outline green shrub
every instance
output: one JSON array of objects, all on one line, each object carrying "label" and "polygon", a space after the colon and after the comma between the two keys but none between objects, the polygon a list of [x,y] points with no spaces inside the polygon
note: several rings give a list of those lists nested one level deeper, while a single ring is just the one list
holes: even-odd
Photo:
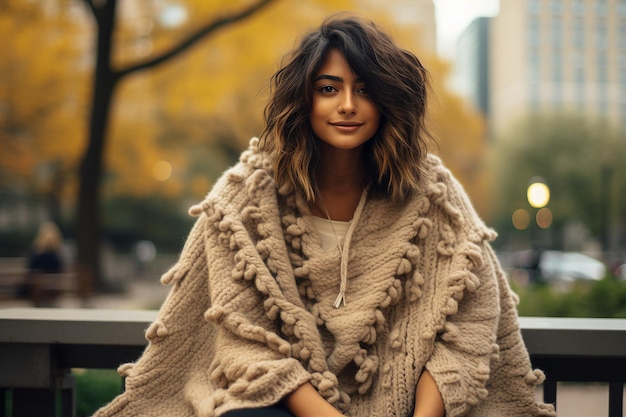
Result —
[{"label": "green shrub", "polygon": [[576,283],[567,291],[556,289],[546,284],[534,284],[524,288],[513,287],[521,299],[517,310],[520,316],[571,317],[622,318],[626,318],[626,281],[617,281],[612,277],[608,276],[602,280],[589,283]]},{"label": "green shrub", "polygon": [[74,373],[76,380],[76,417],[89,417],[99,408],[110,401],[117,395],[123,391],[123,384],[122,379],[115,370],[107,370],[92,369],[88,370],[75,370]]}]

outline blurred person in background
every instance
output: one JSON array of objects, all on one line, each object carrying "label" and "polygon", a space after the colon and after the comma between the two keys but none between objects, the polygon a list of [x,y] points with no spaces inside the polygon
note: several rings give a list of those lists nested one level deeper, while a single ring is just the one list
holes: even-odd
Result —
[{"label": "blurred person in background", "polygon": [[64,261],[62,253],[63,243],[63,238],[59,229],[55,223],[47,221],[40,224],[35,238],[32,245],[30,252],[27,257],[27,271],[25,281],[19,291],[19,296],[23,298],[32,298],[37,296],[36,281],[40,276],[44,279],[54,279],[54,274],[59,274],[64,272]]},{"label": "blurred person in background", "polygon": [[59,273],[63,272],[64,264],[62,253],[63,239],[60,231],[55,223],[47,221],[42,223],[39,228],[33,244],[32,250],[28,258],[28,270],[32,272],[51,273]]}]

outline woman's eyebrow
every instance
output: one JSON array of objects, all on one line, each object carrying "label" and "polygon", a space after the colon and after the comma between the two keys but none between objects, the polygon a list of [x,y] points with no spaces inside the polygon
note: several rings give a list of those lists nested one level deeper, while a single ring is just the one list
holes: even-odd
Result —
[{"label": "woman's eyebrow", "polygon": [[321,80],[328,80],[338,82],[343,82],[343,78],[337,76],[324,74],[321,74],[314,79],[314,82]]},{"label": "woman's eyebrow", "polygon": [[[344,83],[344,81],[342,77],[331,75],[326,74],[322,74],[318,76],[313,80],[315,82],[321,80],[327,80]],[[359,78],[358,78],[353,81],[356,83],[362,83],[363,81]]]}]

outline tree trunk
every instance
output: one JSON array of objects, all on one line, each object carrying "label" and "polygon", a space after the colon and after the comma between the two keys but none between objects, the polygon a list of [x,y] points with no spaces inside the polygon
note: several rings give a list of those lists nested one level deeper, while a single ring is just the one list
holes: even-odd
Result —
[{"label": "tree trunk", "polygon": [[81,162],[79,173],[78,224],[77,235],[78,257],[77,262],[80,293],[81,298],[86,299],[90,295],[94,285],[101,290],[104,286],[104,281],[100,271],[100,258],[99,254],[101,237],[100,216],[100,196],[104,148],[112,97],[117,78],[110,66],[112,44],[111,40],[114,27],[116,6],[117,0],[108,0],[97,9],[93,9],[98,24],[96,69],[93,84],[89,134],[89,140]]}]

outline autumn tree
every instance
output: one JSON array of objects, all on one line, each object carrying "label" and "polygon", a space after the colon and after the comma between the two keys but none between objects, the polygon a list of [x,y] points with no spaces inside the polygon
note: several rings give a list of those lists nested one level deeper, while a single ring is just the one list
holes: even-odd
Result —
[{"label": "autumn tree", "polygon": [[88,28],[76,17],[69,1],[61,1],[53,8],[46,8],[31,2],[3,2],[0,6],[0,40],[3,46],[0,68],[0,186],[3,196],[1,204],[5,206],[17,195],[44,195],[50,219],[56,222],[61,222],[60,204],[71,196],[74,172],[84,129],[83,114],[86,93],[85,82],[89,67],[83,60],[86,42],[90,39],[83,34]]},{"label": "autumn tree", "polygon": [[248,5],[236,12],[213,19],[167,50],[145,60],[120,69],[113,67],[112,62],[113,38],[116,16],[117,0],[110,0],[99,2],[92,0],[83,0],[94,16],[97,28],[96,45],[96,60],[89,126],[89,139],[80,163],[79,176],[77,234],[79,274],[83,277],[83,290],[84,296],[89,291],[88,284],[94,280],[101,285],[100,274],[99,238],[100,234],[100,187],[102,179],[104,150],[107,137],[107,126],[113,95],[119,82],[131,74],[164,63],[182,53],[203,38],[219,30],[249,17],[262,8],[268,5],[272,0],[259,0]]}]

